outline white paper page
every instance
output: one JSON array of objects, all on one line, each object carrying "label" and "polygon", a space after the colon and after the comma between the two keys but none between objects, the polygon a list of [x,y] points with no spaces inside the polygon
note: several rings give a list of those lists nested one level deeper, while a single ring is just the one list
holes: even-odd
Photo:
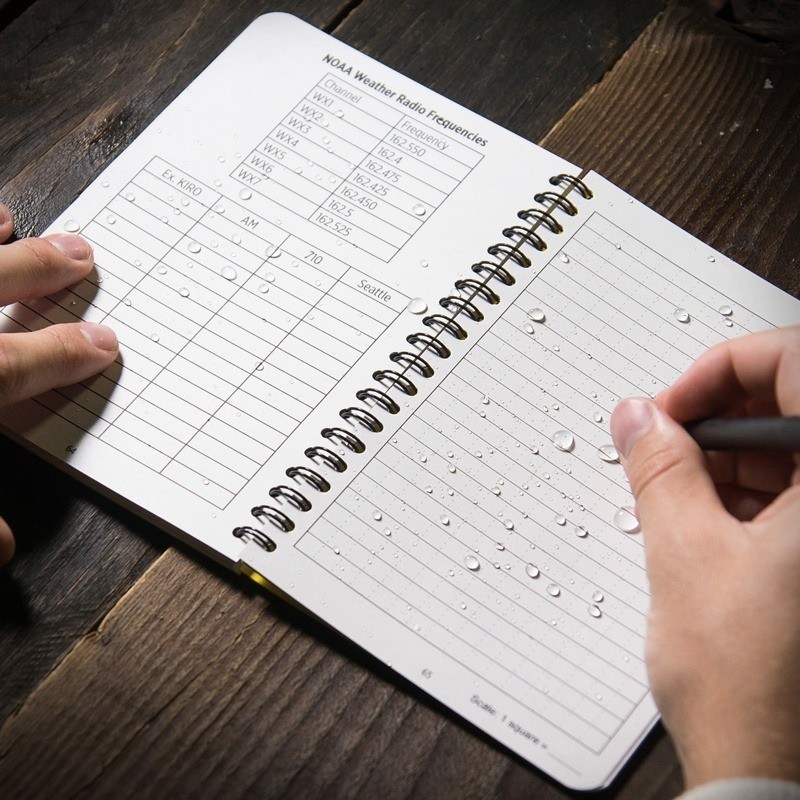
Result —
[{"label": "white paper page", "polygon": [[[273,553],[249,544],[241,559],[299,602],[495,738],[570,787],[588,789],[608,784],[658,718],[647,684],[643,646],[649,596],[640,534],[622,532],[613,522],[617,510],[633,504],[621,465],[600,458],[599,448],[611,443],[607,422],[617,400],[630,395],[653,395],[671,382],[709,345],[753,331],[800,322],[800,303],[694,239],[595,174],[586,179],[597,195],[590,201],[574,198],[580,211],[561,236],[545,233],[552,246],[543,254],[529,249],[533,268],[510,267],[519,281],[512,288],[491,284],[504,300],[496,307],[477,301],[487,320],[463,323],[470,335],[463,343],[444,337],[454,354],[446,361],[429,356],[437,375],[416,381],[420,394],[402,401],[399,415],[377,412],[387,428],[380,434],[361,433],[368,450],[363,455],[347,454],[348,472],[331,478],[333,489],[324,495],[306,491],[315,508],[305,513],[289,511],[298,528],[287,534],[264,528],[278,545]],[[574,447],[566,453],[552,442],[559,430],[574,436]],[[467,264],[481,257],[481,251],[468,254]]]},{"label": "white paper page", "polygon": [[294,435],[308,442],[308,421],[325,397],[404,311],[410,298],[423,297],[431,307],[454,280],[453,255],[478,250],[517,208],[503,177],[537,187],[570,165],[394,72],[291,16],[273,13],[259,18],[125,150],[50,228],[80,230],[94,245],[97,269],[86,281],[53,297],[5,308],[0,329],[13,332],[82,319],[112,325],[121,341],[120,363],[81,386],[57,390],[2,413],[7,432],[225,562],[233,563],[242,545],[230,535],[230,523],[263,489],[270,459]]}]

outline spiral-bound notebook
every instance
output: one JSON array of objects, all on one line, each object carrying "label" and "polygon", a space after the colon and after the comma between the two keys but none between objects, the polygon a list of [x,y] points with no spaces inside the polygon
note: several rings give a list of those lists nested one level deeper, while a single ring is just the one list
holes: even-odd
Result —
[{"label": "spiral-bound notebook", "polygon": [[506,746],[569,787],[592,788],[608,784],[657,719],[642,660],[648,590],[641,542],[626,482],[608,433],[608,417],[620,397],[657,393],[709,345],[749,332],[800,321],[798,303],[663,219],[609,183],[485,120],[290,16],[272,13],[258,19],[116,159],[51,227],[81,232],[94,246],[97,268],[87,280],[56,295],[3,308],[2,329],[15,332],[79,318],[111,324],[122,342],[119,364],[81,385],[53,391],[4,412],[4,430],[58,465],[222,562],[293,599]]}]

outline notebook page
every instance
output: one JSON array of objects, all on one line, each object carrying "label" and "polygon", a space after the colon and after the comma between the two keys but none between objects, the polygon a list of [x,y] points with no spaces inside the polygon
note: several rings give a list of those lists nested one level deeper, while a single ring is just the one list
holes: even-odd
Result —
[{"label": "notebook page", "polygon": [[16,333],[60,322],[87,320],[112,325],[122,343],[119,364],[76,387],[58,389],[4,413],[3,423],[15,437],[229,564],[241,549],[228,521],[237,499],[259,494],[267,465],[371,346],[402,316],[411,299],[432,306],[454,280],[448,251],[443,245],[446,232],[464,223],[463,246],[479,247],[514,210],[511,196],[495,190],[496,176],[514,170],[529,185],[543,185],[549,175],[571,169],[567,164],[286,14],[268,14],[255,21],[55,222],[50,230],[79,230],[94,246],[97,268],[85,281],[48,299],[29,300],[2,310],[0,329]]},{"label": "notebook page", "polygon": [[615,525],[618,510],[633,505],[621,466],[613,460],[607,419],[621,397],[658,393],[710,345],[735,336],[800,321],[800,304],[665,221],[593,173],[587,180],[597,196],[580,204],[579,224],[536,255],[530,272],[515,268],[517,286],[497,289],[505,298],[495,313],[485,303],[486,322],[466,324],[470,338],[446,361],[436,361],[437,377],[417,380],[423,399],[406,404],[396,424],[384,413],[387,431],[364,456],[349,456],[351,472],[335,500],[306,522],[300,514],[298,532],[280,539],[274,554],[250,546],[241,558],[301,603],[488,733],[568,786],[591,789],[607,784],[658,718],[647,684],[643,652],[648,593],[641,538],[627,518]]}]

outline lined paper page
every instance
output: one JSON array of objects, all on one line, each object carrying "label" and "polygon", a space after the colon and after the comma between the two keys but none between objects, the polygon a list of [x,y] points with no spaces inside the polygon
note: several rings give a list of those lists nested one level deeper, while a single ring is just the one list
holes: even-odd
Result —
[{"label": "lined paper page", "polygon": [[[294,548],[358,598],[347,605],[349,615],[390,627],[379,643],[371,633],[359,641],[378,655],[393,653],[393,666],[570,786],[589,787],[604,784],[656,719],[642,655],[649,598],[641,534],[622,531],[613,523],[618,510],[633,505],[622,467],[609,451],[608,419],[619,398],[654,394],[673,381],[707,346],[732,338],[798,317],[797,304],[756,279],[756,294],[736,291],[741,273],[711,266],[724,259],[681,232],[674,249],[645,227],[624,226],[626,196],[602,183],[605,199],[581,203],[582,223],[560,251],[550,250],[530,281],[517,266],[512,269],[525,286],[494,320],[466,324],[471,333],[461,358],[377,451],[316,522],[295,543]],[[675,260],[682,248],[692,250],[692,270]],[[439,681],[426,665],[440,656]],[[637,217],[656,217],[637,204]],[[388,645],[389,637],[400,637],[404,647]]]}]

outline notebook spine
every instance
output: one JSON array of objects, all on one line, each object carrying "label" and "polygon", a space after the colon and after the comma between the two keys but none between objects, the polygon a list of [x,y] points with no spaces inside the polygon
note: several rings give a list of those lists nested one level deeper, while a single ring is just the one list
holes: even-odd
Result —
[{"label": "notebook spine", "polygon": [[[526,244],[539,251],[547,250],[547,234],[560,235],[564,229],[555,216],[556,211],[575,217],[580,211],[569,195],[575,193],[588,200],[593,194],[584,181],[585,169],[578,176],[559,174],[550,178],[550,184],[561,191],[548,190],[534,195],[535,207],[519,210],[517,217],[523,224],[516,223],[502,230],[505,241],[491,245],[486,252],[497,261],[482,260],[472,265],[470,270],[478,277],[460,278],[453,284],[456,292],[439,299],[439,305],[446,313],[436,313],[423,317],[422,324],[429,330],[410,333],[405,341],[418,351],[398,350],[389,355],[392,366],[374,372],[372,377],[376,384],[357,391],[356,399],[369,406],[352,406],[341,409],[339,415],[344,421],[361,427],[366,435],[383,432],[383,423],[370,409],[380,408],[392,415],[400,413],[400,405],[388,394],[393,388],[410,397],[418,393],[417,382],[433,377],[435,373],[431,359],[448,359],[452,353],[443,337],[464,340],[469,334],[458,318],[467,318],[478,323],[485,319],[479,303],[497,305],[502,300],[490,285],[493,280],[508,287],[516,283],[513,268],[528,269],[533,261],[520,249]],[[328,446],[319,445],[306,448],[304,454],[315,466],[299,465],[286,469],[287,477],[308,487],[306,493],[287,485],[274,486],[269,491],[270,498],[302,514],[313,508],[308,489],[323,494],[331,489],[331,484],[315,467],[323,464],[337,473],[346,472],[348,462]],[[283,534],[295,529],[295,521],[277,504],[256,505],[250,512],[260,526],[269,525]],[[363,438],[342,427],[327,427],[319,433],[326,441],[358,454],[367,450]],[[279,544],[264,530],[252,523],[234,528],[232,535],[246,542],[254,542],[268,552],[274,551]]]}]

